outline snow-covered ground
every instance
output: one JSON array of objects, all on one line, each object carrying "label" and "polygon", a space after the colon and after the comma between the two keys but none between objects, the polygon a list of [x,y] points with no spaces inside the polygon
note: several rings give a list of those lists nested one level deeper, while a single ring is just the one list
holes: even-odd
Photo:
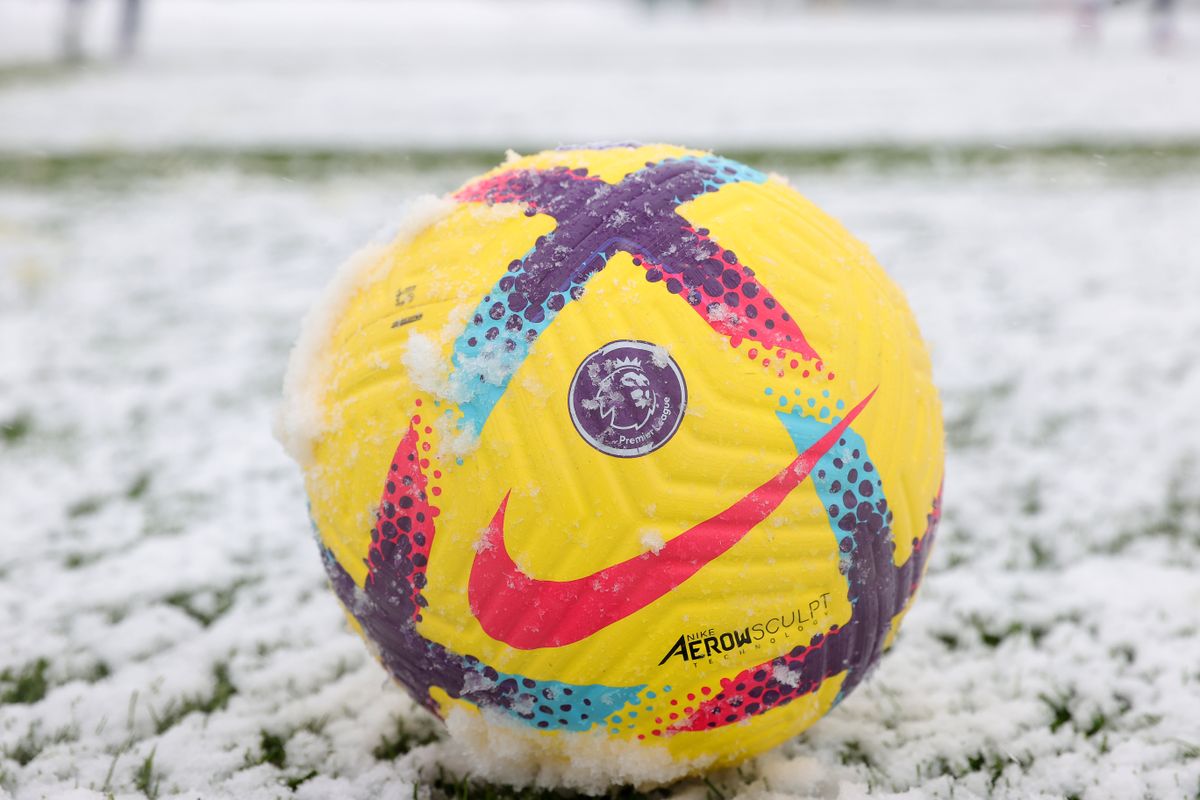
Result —
[{"label": "snow-covered ground", "polygon": [[[265,144],[409,148],[540,146],[599,140],[681,141],[703,147],[833,145],[885,141],[964,141],[1003,145],[1051,139],[1192,138],[1200,129],[1200,15],[1196,3],[1183,2],[1182,39],[1168,57],[1150,48],[1145,3],[1110,13],[1097,47],[1075,46],[1066,2],[1046,2],[1047,11],[869,14],[828,5],[800,15],[718,12],[690,18],[671,11],[648,17],[637,3],[614,0],[438,0],[434,2],[329,2],[321,0],[162,0],[148,5],[144,57],[131,65],[103,61],[83,70],[48,68],[57,47],[60,4],[46,0],[0,0],[0,149],[25,151]],[[97,55],[111,53],[115,0],[94,7],[88,47]]]},{"label": "snow-covered ground", "polygon": [[[407,798],[470,774],[470,767],[443,741],[405,753],[398,729],[420,738],[435,729],[398,689],[378,691],[388,678],[344,622],[310,539],[299,475],[268,432],[285,358],[301,316],[337,262],[420,191],[448,189],[462,174],[389,174],[300,183],[227,173],[104,189],[85,186],[0,188],[0,487],[0,642],[0,785],[19,798],[129,796],[274,798],[296,789],[297,797]],[[1193,799],[1200,788],[1200,311],[1194,221],[1200,214],[1197,176],[1136,182],[1103,177],[1098,169],[1071,174],[876,177],[844,173],[795,175],[795,183],[867,239],[907,292],[930,341],[946,408],[950,449],[944,526],[926,583],[895,648],[864,688],[799,739],[712,783],[726,796],[959,796]],[[691,781],[671,792],[700,798],[710,787]]]},{"label": "snow-covered ground", "polygon": [[[337,265],[420,193],[452,189],[476,167],[404,170],[395,153],[449,154],[596,139],[663,139],[748,150],[904,144],[911,146],[1166,142],[1185,155],[1172,162],[1136,146],[1111,167],[1102,158],[1037,156],[1001,167],[921,166],[879,172],[871,161],[793,174],[793,183],[864,238],[907,293],[930,343],[947,418],[949,453],[944,521],[926,582],[891,654],[856,693],[804,735],[738,770],[668,788],[671,797],[1035,797],[1200,798],[1200,250],[1194,229],[1200,216],[1200,18],[1185,15],[1182,42],[1165,58],[1149,51],[1142,6],[1113,14],[1099,47],[1073,47],[1065,17],[1031,12],[872,15],[835,8],[786,19],[748,13],[646,18],[633,4],[522,0],[352,3],[172,0],[150,3],[145,55],[135,63],[53,67],[57,3],[0,0],[0,798],[406,798],[461,794],[472,767],[388,678],[346,626],[311,541],[299,473],[269,434],[284,364],[302,315]],[[94,8],[91,47],[109,46],[111,7]],[[255,147],[274,155],[246,172],[240,154]],[[361,154],[390,153],[375,170]]]}]

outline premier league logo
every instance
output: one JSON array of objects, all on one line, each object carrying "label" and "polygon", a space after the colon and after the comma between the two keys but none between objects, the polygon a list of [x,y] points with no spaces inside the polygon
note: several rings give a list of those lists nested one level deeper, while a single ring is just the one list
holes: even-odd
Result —
[{"label": "premier league logo", "polygon": [[686,407],[686,385],[678,365],[663,348],[644,341],[620,340],[609,343],[584,359],[572,379],[569,395],[571,417],[576,429],[585,441],[602,452],[619,457],[636,457],[652,452],[665,444],[676,432]]}]

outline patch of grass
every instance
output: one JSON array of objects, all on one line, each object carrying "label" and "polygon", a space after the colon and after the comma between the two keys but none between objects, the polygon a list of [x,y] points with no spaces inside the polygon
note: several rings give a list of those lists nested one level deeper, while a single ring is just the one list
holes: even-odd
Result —
[{"label": "patch of grass", "polygon": [[149,472],[141,472],[134,480],[125,491],[125,497],[131,500],[136,500],[141,498],[146,492],[151,484],[151,476]]},{"label": "patch of grass", "polygon": [[96,683],[103,680],[111,675],[111,668],[108,663],[102,660],[97,660],[89,669],[76,677],[90,684]]},{"label": "patch of grass", "polygon": [[[377,174],[383,172],[429,173],[438,171],[477,172],[503,161],[503,152],[490,148],[364,150],[319,148],[239,148],[186,147],[146,152],[103,150],[65,154],[0,154],[0,183],[52,185],[73,181],[123,183],[135,178],[159,178],[223,169],[290,179],[316,180],[350,174]],[[1063,142],[1000,147],[992,144],[902,145],[882,142],[823,148],[725,149],[721,154],[761,169],[808,172],[860,168],[882,173],[912,171],[939,173],[1052,166],[1081,169],[1095,175],[1144,179],[1200,171],[1200,138],[1183,138],[1158,142]],[[519,149],[523,152],[537,152],[553,142],[525,142]]]},{"label": "patch of grass", "polygon": [[395,721],[394,734],[385,734],[378,745],[373,750],[373,754],[376,759],[382,761],[391,761],[417,747],[433,743],[438,737],[431,727],[423,725],[418,729],[409,728],[410,722],[398,717]]},{"label": "patch of grass", "polygon": [[38,722],[31,725],[23,736],[13,745],[5,749],[0,755],[14,761],[23,768],[40,755],[46,746],[79,740],[78,728],[67,726],[54,731],[47,736],[40,736]]},{"label": "patch of grass", "polygon": [[1133,645],[1127,644],[1115,646],[1110,649],[1110,655],[1121,660],[1125,663],[1131,665],[1136,661],[1137,655],[1136,649]]},{"label": "patch of grass", "polygon": [[948,413],[945,420],[945,432],[947,445],[954,450],[967,450],[987,446],[991,441],[990,437],[981,430],[984,417],[990,407],[1006,399],[1015,390],[1015,383],[1006,381],[966,392],[953,403],[947,403],[947,409],[953,409],[954,413]]},{"label": "patch of grass", "polygon": [[[100,510],[112,497],[94,495],[80,499],[67,507],[67,515],[71,518],[79,518],[93,514]],[[127,500],[137,500],[144,496],[151,483],[151,475],[147,472],[141,472],[122,493]],[[120,498],[121,494],[115,497]]]},{"label": "patch of grass", "polygon": [[929,769],[918,767],[918,774],[927,778],[935,778],[945,775],[960,780],[973,773],[984,773],[988,780],[989,789],[995,789],[1003,774],[1010,764],[1016,764],[1022,769],[1027,769],[1032,763],[1032,758],[1027,756],[1021,759],[992,752],[979,751],[967,757],[966,762],[952,762],[946,758],[940,756],[934,761]]},{"label": "patch of grass", "polygon": [[151,710],[151,715],[154,721],[156,732],[162,734],[192,713],[197,712],[207,715],[223,709],[238,690],[230,678],[227,664],[222,662],[215,665],[213,669],[213,688],[207,696],[199,695],[170,702],[160,715]]},{"label": "patch of grass", "polygon": [[[252,581],[240,579],[224,589],[196,591],[182,591],[173,593],[164,598],[164,602],[179,609],[200,623],[202,627],[207,627],[228,612],[234,603],[238,591]],[[202,604],[197,601],[202,595],[212,601]]]},{"label": "patch of grass", "polygon": [[69,505],[66,510],[67,516],[73,519],[91,515],[95,513],[101,509],[105,503],[105,498],[94,496],[90,496],[77,501]]},{"label": "patch of grass", "polygon": [[37,737],[35,724],[13,745],[4,751],[4,756],[14,761],[20,766],[24,767],[33,761],[41,752],[44,748],[43,742]]},{"label": "patch of grass", "polygon": [[290,777],[283,780],[284,785],[293,792],[301,785],[319,774],[317,770],[313,769],[303,775]]},{"label": "patch of grass", "polygon": [[1001,776],[1009,761],[994,753],[986,755],[980,752],[968,757],[967,765],[970,772],[984,772],[988,777],[990,787],[994,787]]},{"label": "patch of grass", "polygon": [[62,563],[64,568],[70,570],[78,569],[99,561],[104,558],[104,553],[83,553],[75,552],[65,556]]},{"label": "patch of grass", "polygon": [[1017,621],[1011,622],[1005,626],[996,627],[991,621],[973,614],[967,621],[970,626],[977,631],[982,643],[989,648],[998,648],[1006,639],[1027,634],[1034,645],[1038,645],[1048,632],[1046,627],[1039,625],[1030,625]]},{"label": "patch of grass", "polygon": [[843,744],[839,751],[839,757],[843,765],[861,765],[869,769],[873,769],[873,761],[870,756],[863,748],[862,744],[856,740],[851,740]]},{"label": "patch of grass", "polygon": [[1021,513],[1027,516],[1036,516],[1041,512],[1043,505],[1040,486],[1037,482],[1030,482],[1026,487],[1025,494],[1020,507]]},{"label": "patch of grass", "polygon": [[1082,731],[1086,738],[1091,738],[1106,728],[1109,724],[1109,720],[1106,714],[1102,711],[1095,711],[1088,724]]},{"label": "patch of grass", "polygon": [[958,636],[951,632],[938,632],[933,634],[935,638],[945,646],[947,650],[955,650],[959,648],[960,644]]},{"label": "patch of grass", "polygon": [[1073,722],[1073,716],[1071,705],[1075,698],[1075,690],[1068,690],[1052,696],[1044,693],[1038,695],[1039,699],[1048,707],[1051,714],[1050,725],[1051,732],[1055,732],[1065,725]]},{"label": "patch of grass", "polygon": [[283,769],[286,764],[286,738],[261,729],[260,734],[259,746],[257,755],[247,754],[246,767],[256,766],[262,764],[270,764],[278,769]]},{"label": "patch of grass", "polygon": [[10,64],[0,67],[0,88],[9,85],[24,85],[45,83],[65,80],[76,76],[85,70],[85,62],[77,61],[59,61],[55,62],[31,62]]},{"label": "patch of grass", "polygon": [[1032,564],[1035,569],[1045,569],[1057,566],[1057,558],[1054,551],[1036,539],[1030,539],[1029,546]]},{"label": "patch of grass", "polygon": [[156,750],[152,750],[140,765],[134,775],[134,786],[150,800],[157,800],[159,793],[161,777],[154,769],[154,759]]},{"label": "patch of grass", "polygon": [[1161,537],[1173,542],[1200,546],[1200,492],[1196,488],[1200,483],[1196,461],[1192,458],[1185,458],[1172,471],[1165,501],[1159,510],[1147,512],[1145,521],[1121,531],[1116,537],[1101,548],[1104,552],[1119,553],[1145,537]]},{"label": "patch of grass", "polygon": [[15,672],[8,668],[0,673],[0,684],[9,684],[0,694],[0,704],[30,704],[38,702],[44,698],[49,688],[46,673],[49,663],[46,659],[41,658]]},{"label": "patch of grass", "polygon": [[22,412],[0,423],[0,441],[9,446],[17,444],[24,439],[32,432],[34,424],[32,415],[27,412]]},{"label": "patch of grass", "polygon": [[707,796],[708,800],[725,800],[725,794],[719,787],[714,784],[708,776],[703,776],[702,779],[708,790]]}]

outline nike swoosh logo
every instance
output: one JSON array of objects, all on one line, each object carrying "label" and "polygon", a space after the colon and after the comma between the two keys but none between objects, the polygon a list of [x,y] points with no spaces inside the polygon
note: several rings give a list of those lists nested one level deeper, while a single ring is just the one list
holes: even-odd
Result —
[{"label": "nike swoosh logo", "polygon": [[655,552],[647,552],[584,577],[567,581],[538,580],[523,573],[507,551],[503,529],[510,492],[506,493],[478,547],[469,577],[468,598],[472,612],[488,636],[521,650],[563,646],[577,642],[651,604],[674,589],[741,540],[752,529],[767,518],[808,475],[875,395],[876,388],[848,412],[844,418],[776,475],[720,513],[683,532]]}]

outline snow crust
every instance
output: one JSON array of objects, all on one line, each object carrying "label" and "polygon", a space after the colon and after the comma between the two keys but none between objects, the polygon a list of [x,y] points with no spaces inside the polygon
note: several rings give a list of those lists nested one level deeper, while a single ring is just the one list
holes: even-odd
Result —
[{"label": "snow crust", "polygon": [[[385,798],[430,800],[436,781],[482,780],[475,760],[392,683],[345,621],[311,545],[301,475],[269,433],[296,322],[324,291],[331,265],[377,231],[381,212],[420,192],[444,193],[465,179],[458,172],[296,183],[227,174],[142,182],[135,187],[0,186],[0,262],[18,268],[0,272],[0,565],[0,672],[22,673],[46,658],[44,697],[0,705],[0,790],[18,799],[142,797],[134,782],[151,752],[162,798]],[[949,447],[945,516],[929,574],[893,648],[868,681],[807,733],[736,770],[708,776],[726,798],[1157,798],[1191,800],[1200,782],[1196,720],[1200,718],[1200,424],[1199,275],[1188,247],[1200,209],[1200,181],[1192,172],[1131,180],[1098,164],[1075,171],[869,175],[853,171],[793,176],[793,182],[871,246],[906,292],[929,342],[946,410]],[[520,742],[465,725],[463,733],[512,756],[486,769],[515,783],[579,779],[566,770],[520,773]],[[669,797],[704,800],[709,788],[686,779],[666,790]],[[283,741],[283,766],[261,760],[263,731]],[[399,726],[429,744],[388,756]],[[216,694],[218,666],[235,693],[203,710]]]},{"label": "snow crust", "polygon": [[335,412],[325,400],[325,391],[337,365],[336,351],[331,349],[334,330],[346,308],[355,295],[384,277],[390,264],[383,257],[388,248],[400,246],[448,214],[457,204],[448,198],[425,195],[411,201],[402,213],[400,223],[386,229],[388,238],[365,246],[339,267],[327,287],[305,316],[295,345],[289,355],[283,386],[283,396],[274,425],[275,437],[302,467],[311,464],[313,443],[335,422]]},{"label": "snow crust", "polygon": [[706,766],[711,760],[673,760],[665,747],[643,746],[637,743],[612,740],[597,732],[547,736],[494,714],[472,714],[456,707],[447,717],[446,724],[452,740],[460,750],[461,761],[471,764],[475,774],[486,780],[518,787],[566,788],[594,795],[606,794],[614,784],[626,784],[645,790],[669,783]]}]

